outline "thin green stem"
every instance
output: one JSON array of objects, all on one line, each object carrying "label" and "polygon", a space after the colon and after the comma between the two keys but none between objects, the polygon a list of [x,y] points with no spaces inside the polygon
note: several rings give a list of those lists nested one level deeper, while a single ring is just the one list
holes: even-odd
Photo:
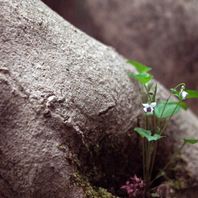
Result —
[{"label": "thin green stem", "polygon": [[143,178],[145,178],[145,139],[143,139],[142,146],[143,144],[143,149],[142,153],[143,157]]},{"label": "thin green stem", "polygon": [[151,154],[151,146],[150,142],[147,142],[148,146],[148,151],[147,164],[147,184],[149,184],[150,174],[149,172],[150,168]]},{"label": "thin green stem", "polygon": [[165,130],[169,122],[175,113],[178,107],[182,101],[179,101],[173,111],[171,115],[164,125],[162,129],[160,131],[160,135],[163,134],[163,133]]},{"label": "thin green stem", "polygon": [[185,141],[178,149],[171,157],[168,163],[164,166],[163,170],[166,170],[169,166],[169,165],[173,163],[176,157],[181,151],[185,145]]},{"label": "thin green stem", "polygon": [[144,85],[145,91],[146,89],[147,100],[150,102],[152,102],[152,99],[146,86],[147,85]]},{"label": "thin green stem", "polygon": [[[171,157],[166,165],[162,168],[163,172],[173,163],[176,157],[181,151],[186,144],[185,145],[185,141],[178,149]],[[162,170],[151,182],[151,184],[156,180],[165,175],[163,173],[162,175]]]},{"label": "thin green stem", "polygon": [[[150,153],[149,142],[145,139],[144,143],[145,143],[144,149],[146,150],[144,150],[145,156],[145,175],[144,179],[147,187],[149,176],[148,172],[149,170],[149,157]],[[148,116],[145,116],[145,127],[147,131],[149,128],[149,121]]]},{"label": "thin green stem", "polygon": [[157,146],[158,146],[157,142],[155,143],[153,143],[153,150],[151,163],[150,170],[150,175],[152,176],[154,166],[157,152]]},{"label": "thin green stem", "polygon": [[[153,169],[155,162],[156,155],[157,149],[157,142],[152,142],[152,149],[151,158],[150,173],[150,178],[152,175]],[[155,115],[155,113],[152,117],[152,121],[153,125],[152,127],[155,132],[157,129],[157,121]]]},{"label": "thin green stem", "polygon": [[171,94],[170,94],[166,101],[160,116],[160,120],[161,119],[165,110],[169,100],[171,96]]},{"label": "thin green stem", "polygon": [[185,83],[181,83],[177,85],[174,89],[178,89],[177,88],[182,86],[186,86],[186,84]]},{"label": "thin green stem", "polygon": [[156,101],[157,89],[157,84],[156,84],[153,95],[153,101]]}]

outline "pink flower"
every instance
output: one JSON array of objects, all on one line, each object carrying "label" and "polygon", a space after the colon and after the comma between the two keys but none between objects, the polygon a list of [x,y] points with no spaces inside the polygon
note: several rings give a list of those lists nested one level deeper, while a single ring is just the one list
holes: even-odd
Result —
[{"label": "pink flower", "polygon": [[130,178],[127,182],[125,182],[127,183],[120,188],[126,190],[127,194],[128,194],[129,198],[142,197],[143,197],[145,184],[144,183],[142,179],[137,177],[135,174],[135,176]]}]

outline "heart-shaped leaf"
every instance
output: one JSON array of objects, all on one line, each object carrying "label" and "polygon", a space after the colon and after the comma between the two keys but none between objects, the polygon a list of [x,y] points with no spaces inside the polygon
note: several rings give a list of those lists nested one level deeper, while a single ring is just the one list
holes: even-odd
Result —
[{"label": "heart-shaped leaf", "polygon": [[187,144],[194,144],[198,143],[198,139],[192,138],[184,138],[184,143]]},{"label": "heart-shaped leaf", "polygon": [[178,113],[180,109],[181,109],[180,104],[179,102],[171,101],[162,101],[158,103],[154,110],[155,114],[158,118],[167,118],[171,117],[177,113]]},{"label": "heart-shaped leaf", "polygon": [[150,130],[146,130],[142,128],[135,128],[134,131],[136,131],[142,138],[146,138],[149,142],[152,141],[156,141],[162,138],[163,137],[158,134],[154,134],[152,135]]},{"label": "heart-shaped leaf", "polygon": [[136,70],[140,73],[146,73],[151,70],[151,67],[146,66],[139,62],[134,60],[128,60],[127,62],[136,68]]},{"label": "heart-shaped leaf", "polygon": [[129,77],[136,79],[139,83],[143,84],[143,85],[149,82],[149,81],[153,79],[153,76],[147,73],[141,73],[137,74],[129,73],[129,75],[128,73]]},{"label": "heart-shaped leaf", "polygon": [[194,98],[198,98],[198,91],[196,90],[186,90],[187,94],[188,92],[187,98],[190,99]]}]

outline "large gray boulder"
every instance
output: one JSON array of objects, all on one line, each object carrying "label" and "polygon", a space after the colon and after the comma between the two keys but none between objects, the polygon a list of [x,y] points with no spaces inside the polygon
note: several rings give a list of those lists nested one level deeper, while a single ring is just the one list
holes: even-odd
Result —
[{"label": "large gray boulder", "polygon": [[[52,11],[48,7],[38,0],[26,0],[22,1],[12,0],[2,0],[0,4],[0,93],[0,172],[0,197],[17,198],[51,198],[82,198],[88,196],[84,185],[80,185],[75,177],[77,173],[77,167],[86,166],[86,158],[89,154],[90,145],[98,148],[100,140],[106,136],[110,137],[123,136],[138,124],[138,119],[141,114],[141,103],[138,85],[128,79],[126,71],[128,67],[125,60],[110,48],[100,43],[81,32]],[[190,111],[181,113],[173,122],[170,132],[174,131],[179,139],[179,133],[185,135],[193,135],[197,132],[198,126],[197,118]],[[191,170],[192,178],[197,179],[198,175],[196,170],[198,157],[198,147],[190,150],[186,149],[183,157],[187,162],[186,168]],[[141,170],[140,162],[135,160],[139,154],[133,146],[134,152],[130,153],[132,166]],[[108,151],[104,150],[102,157],[97,159],[100,165],[105,160],[109,163]],[[134,135],[130,144],[135,145],[137,140]],[[111,164],[111,169],[116,169],[117,163]],[[165,89],[161,88],[163,94],[168,95]],[[127,142],[120,142],[123,149]],[[115,148],[114,154],[119,155]]]},{"label": "large gray boulder", "polygon": [[[73,175],[74,167],[68,164],[67,156],[71,153],[78,153],[81,146],[81,141],[96,143],[101,136],[107,133],[125,133],[132,125],[138,114],[139,95],[137,93],[137,86],[131,83],[124,71],[125,60],[118,55],[111,49],[92,39],[69,24],[38,0],[29,0],[21,1],[0,1],[0,18],[1,44],[0,59],[1,97],[0,104],[1,124],[0,129],[1,167],[0,171],[1,179],[0,191],[2,196],[9,197],[83,197],[75,190],[76,195],[72,196],[73,187],[70,188],[70,179]],[[59,149],[60,145],[65,147],[65,153]]]}]

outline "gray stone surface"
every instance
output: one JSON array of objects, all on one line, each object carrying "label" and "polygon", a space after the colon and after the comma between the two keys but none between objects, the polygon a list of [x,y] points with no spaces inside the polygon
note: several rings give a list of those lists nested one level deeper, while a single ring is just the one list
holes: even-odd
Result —
[{"label": "gray stone surface", "polygon": [[[117,134],[125,133],[137,124],[137,118],[140,114],[140,96],[137,85],[129,80],[126,73],[128,68],[124,59],[111,49],[86,35],[65,21],[38,0],[26,0],[22,1],[12,0],[2,0],[0,6],[0,107],[0,197],[19,198],[48,198],[52,197],[63,198],[78,198],[85,197],[82,189],[72,183],[71,179],[75,171],[75,166],[70,163],[71,156],[78,153],[82,143],[97,143],[99,137],[105,134]],[[188,128],[188,135],[196,133],[198,128],[197,118],[190,112],[179,114],[173,126],[179,126],[184,134]],[[193,159],[188,165],[194,177],[198,176],[196,170],[198,156],[197,154],[198,148],[194,146],[190,156],[186,149],[187,159]],[[163,93],[167,94],[164,89]]]},{"label": "gray stone surface", "polygon": [[[0,102],[1,122],[0,134],[1,166],[0,173],[2,181],[0,188],[1,196],[14,197],[68,197],[72,190],[68,191],[70,178],[73,173],[73,168],[66,159],[66,155],[72,150],[78,151],[79,144],[78,139],[85,138],[93,142],[104,133],[125,133],[131,126],[139,113],[138,109],[139,97],[136,93],[137,87],[131,83],[124,71],[125,60],[111,49],[92,39],[72,26],[50,10],[44,4],[37,0],[31,1],[27,0],[23,1],[0,1],[0,41],[1,45],[0,60],[1,98]],[[65,144],[66,154],[58,149],[59,144]]]}]

